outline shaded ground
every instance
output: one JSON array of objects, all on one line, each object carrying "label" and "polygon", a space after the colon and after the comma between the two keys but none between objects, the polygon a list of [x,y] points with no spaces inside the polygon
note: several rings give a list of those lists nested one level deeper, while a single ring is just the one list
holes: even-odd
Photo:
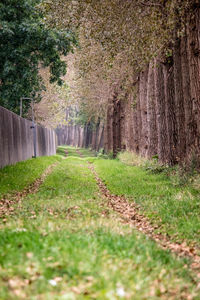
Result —
[{"label": "shaded ground", "polygon": [[[107,206],[107,202],[100,192],[93,174],[88,167],[88,161],[95,164],[98,170],[103,170],[105,161],[94,157],[87,157],[90,153],[86,150],[67,148],[68,155],[66,159],[62,160],[57,157],[51,159],[59,162],[34,194],[27,195],[22,199],[20,208],[16,203],[12,216],[8,215],[5,223],[1,222],[0,243],[0,299],[117,299],[199,299],[197,275],[188,269],[190,262],[187,258],[177,258],[168,251],[162,249],[148,237],[137,231],[132,224],[122,224],[120,215]],[[11,176],[10,168],[3,171],[3,185],[9,184]],[[14,185],[13,192],[18,190],[18,186]],[[60,153],[66,155],[64,147]],[[26,181],[26,176],[22,177],[21,181]],[[13,174],[17,166],[12,168]],[[113,162],[107,161],[107,166]],[[20,190],[25,185],[21,183]],[[105,176],[102,171],[100,176]],[[49,161],[49,165],[55,162]],[[23,164],[24,170],[27,164]],[[109,166],[107,173],[111,170]],[[28,165],[30,173],[30,163]]]}]

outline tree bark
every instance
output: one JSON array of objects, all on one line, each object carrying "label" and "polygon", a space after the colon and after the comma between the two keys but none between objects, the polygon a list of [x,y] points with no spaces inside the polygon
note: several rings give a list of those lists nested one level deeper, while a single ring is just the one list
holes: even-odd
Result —
[{"label": "tree bark", "polygon": [[148,146],[148,132],[147,113],[147,89],[148,75],[148,71],[149,65],[148,67],[145,71],[140,73],[139,88],[140,105],[141,119],[141,139],[140,146],[141,144],[141,149],[140,151],[142,156],[146,157],[147,156]]},{"label": "tree bark", "polygon": [[194,152],[199,152],[200,146],[200,121],[199,123],[200,117],[200,61],[200,53],[199,38],[200,40],[199,33],[200,32],[199,25],[199,7],[195,12],[195,13],[191,15],[188,22],[187,32],[188,40],[187,38],[188,54],[189,67],[190,87],[192,103],[192,111],[194,117],[190,125],[193,137],[195,141],[193,147]]},{"label": "tree bark", "polygon": [[112,99],[109,99],[108,102],[107,113],[106,118],[106,122],[104,132],[104,146],[106,153],[112,151],[113,147],[113,124],[112,126],[113,120],[113,103]]},{"label": "tree bark", "polygon": [[167,159],[167,142],[166,144],[167,138],[166,115],[165,106],[165,95],[164,78],[163,65],[157,60],[155,60],[154,74],[155,78],[155,89],[156,109],[157,124],[158,138],[158,157],[160,162],[165,163],[166,163]]},{"label": "tree bark", "polygon": [[117,155],[117,154],[121,149],[121,124],[120,119],[121,103],[117,98],[117,94],[115,94],[113,98],[113,134],[113,155],[114,159]]},{"label": "tree bark", "polygon": [[[174,86],[176,110],[177,126],[177,133],[178,139],[177,150],[178,161],[183,161],[185,157],[186,149],[185,127],[185,115],[184,102],[183,95],[182,78],[181,74],[182,74],[181,64],[180,43],[180,39],[175,36],[175,42],[173,50],[174,70]],[[176,34],[177,36],[177,31]]]},{"label": "tree bark", "polygon": [[167,161],[169,165],[173,165],[177,163],[178,159],[177,154],[177,130],[176,115],[175,111],[174,92],[174,81],[173,66],[167,63],[164,67],[164,82],[165,86],[166,112],[167,133]]},{"label": "tree bark", "polygon": [[147,94],[147,114],[148,134],[148,150],[147,154],[149,158],[157,154],[157,133],[156,116],[155,103],[156,105],[155,98],[155,94],[154,75],[154,70],[152,62],[151,64],[150,62],[148,74]]},{"label": "tree bark", "polygon": [[192,150],[193,146],[195,142],[194,132],[193,128],[193,124],[195,124],[195,122],[192,111],[193,110],[192,106],[193,107],[191,95],[191,86],[189,72],[188,50],[187,47],[187,37],[186,35],[182,38],[181,43],[181,59],[182,77],[183,97],[184,101],[185,113],[185,127],[186,147],[186,154],[187,158],[188,158]]},{"label": "tree bark", "polygon": [[139,154],[139,140],[138,123],[138,118],[137,107],[137,103],[139,95],[139,86],[136,87],[137,91],[135,95],[133,95],[132,110],[133,134],[133,150],[134,152]]}]

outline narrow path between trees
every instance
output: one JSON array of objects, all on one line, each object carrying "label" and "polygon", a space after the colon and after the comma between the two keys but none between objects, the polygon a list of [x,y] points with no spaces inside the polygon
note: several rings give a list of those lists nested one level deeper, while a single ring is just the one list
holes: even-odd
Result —
[{"label": "narrow path between trees", "polygon": [[[125,299],[143,300],[148,299],[198,299],[200,294],[198,274],[189,268],[192,258],[174,256],[168,249],[162,249],[157,243],[152,240],[154,227],[150,227],[148,220],[143,217],[134,205],[129,204],[126,198],[113,195],[108,190],[95,171],[93,164],[104,164],[105,161],[92,156],[92,152],[82,149],[75,149],[67,147],[68,155],[66,159],[50,158],[58,161],[57,165],[50,171],[45,172],[45,180],[23,195],[20,199],[20,205],[13,203],[14,213],[7,215],[7,221],[0,224],[0,299],[60,300],[65,299],[106,299],[110,300]],[[138,231],[136,224],[140,224],[142,232]],[[64,148],[58,150],[65,156]],[[9,167],[5,174],[9,178]]]}]

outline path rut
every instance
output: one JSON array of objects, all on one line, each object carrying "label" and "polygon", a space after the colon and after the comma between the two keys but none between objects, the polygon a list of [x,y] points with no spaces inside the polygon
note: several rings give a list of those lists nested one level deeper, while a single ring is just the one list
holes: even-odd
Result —
[{"label": "path rut", "polygon": [[187,246],[185,242],[179,243],[172,242],[169,236],[160,233],[156,233],[158,226],[151,224],[150,220],[141,214],[137,206],[134,202],[130,203],[125,197],[111,194],[107,187],[100,178],[95,170],[93,165],[89,163],[89,168],[94,175],[100,191],[103,197],[107,200],[108,206],[118,213],[120,214],[123,223],[126,223],[132,225],[140,231],[152,239],[164,249],[169,250],[177,255],[181,257],[185,257],[189,258],[193,261],[190,266],[192,270],[199,272],[200,270],[200,257],[199,255],[200,249],[196,247],[191,247]]}]

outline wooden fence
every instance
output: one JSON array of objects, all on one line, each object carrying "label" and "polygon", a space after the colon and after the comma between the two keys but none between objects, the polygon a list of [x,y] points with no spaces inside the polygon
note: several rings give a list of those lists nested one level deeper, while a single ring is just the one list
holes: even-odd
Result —
[{"label": "wooden fence", "polygon": [[[0,168],[5,167],[3,166],[14,164],[17,162],[29,159],[34,155],[33,135],[32,122],[23,118],[22,118],[15,114],[0,106]],[[56,154],[56,135],[54,130],[45,128],[38,125],[36,125],[36,152],[37,156],[48,156]]]}]

